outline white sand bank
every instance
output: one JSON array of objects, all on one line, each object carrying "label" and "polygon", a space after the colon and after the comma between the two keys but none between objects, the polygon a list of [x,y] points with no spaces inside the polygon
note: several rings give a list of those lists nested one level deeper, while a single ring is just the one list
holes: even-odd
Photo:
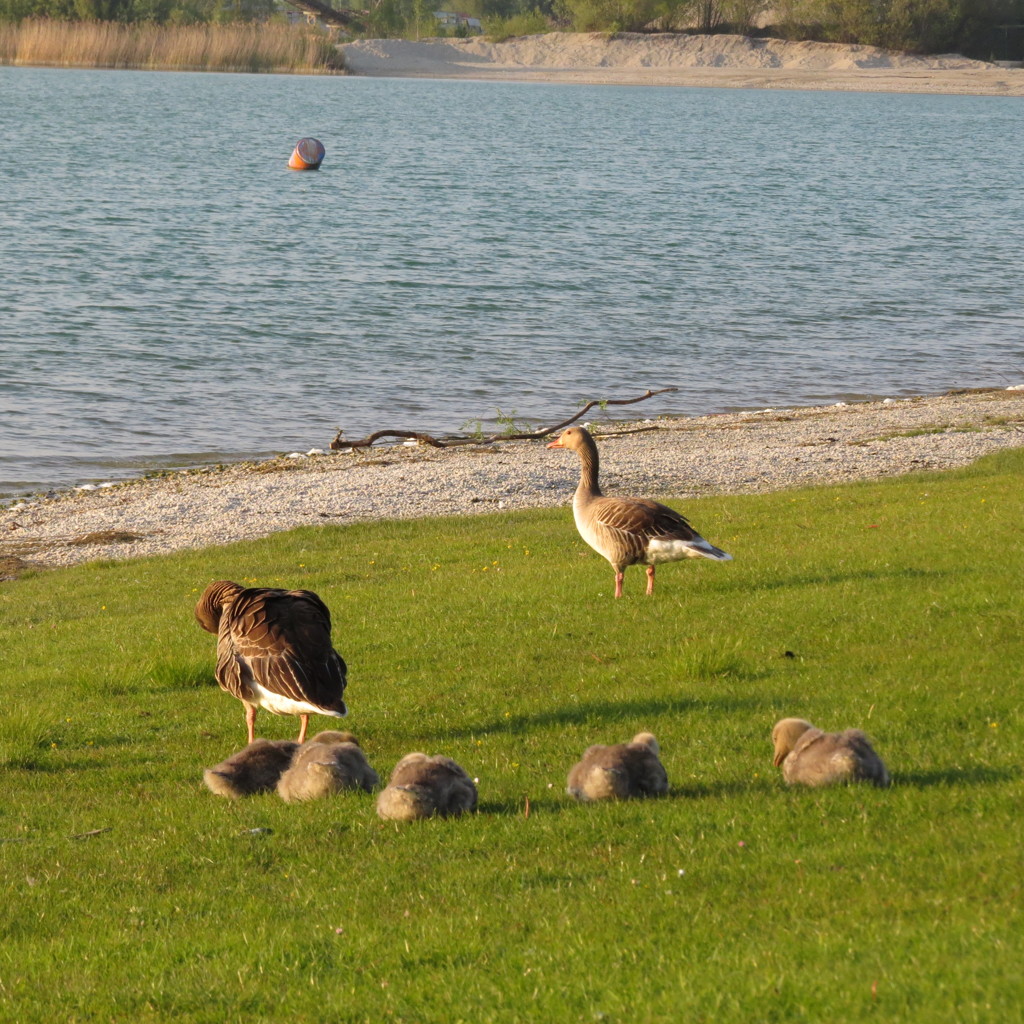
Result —
[{"label": "white sand bank", "polygon": [[1007,68],[954,55],[919,57],[872,47],[715,35],[551,33],[492,43],[485,39],[361,40],[341,45],[348,70],[356,76],[423,77],[594,84],[939,93],[1024,96],[1024,68]]}]

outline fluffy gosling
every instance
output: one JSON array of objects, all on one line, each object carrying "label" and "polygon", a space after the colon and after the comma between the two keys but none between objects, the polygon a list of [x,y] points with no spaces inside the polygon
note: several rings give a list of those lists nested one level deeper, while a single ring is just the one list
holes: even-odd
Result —
[{"label": "fluffy gosling", "polygon": [[477,790],[471,778],[453,759],[440,755],[429,757],[419,751],[407,755],[398,762],[385,789],[378,796],[376,807],[378,815],[385,820],[408,821],[435,816],[458,816],[465,812],[475,810],[477,803]]},{"label": "fluffy gosling", "polygon": [[659,758],[660,747],[652,733],[643,732],[636,735],[631,742],[611,746],[593,745],[585,751],[582,758],[568,773],[567,793],[580,801],[610,800],[663,795],[669,790],[667,774]]},{"label": "fluffy gosling", "polygon": [[277,784],[277,792],[287,803],[321,798],[348,790],[361,789],[369,793],[381,780],[369,764],[355,736],[348,732],[322,731],[297,749],[289,767],[281,776]]},{"label": "fluffy gosling", "polygon": [[839,783],[870,782],[879,787],[887,787],[890,783],[890,776],[883,762],[872,746],[867,736],[861,730],[851,729],[838,733],[826,733],[804,720],[795,718],[779,720],[773,728],[774,765],[782,768],[782,776],[786,783],[820,787]]},{"label": "fluffy gosling", "polygon": [[287,770],[299,745],[293,741],[275,741],[259,738],[217,765],[204,771],[204,783],[214,793],[228,798],[235,799],[273,790],[277,785],[282,774]]}]

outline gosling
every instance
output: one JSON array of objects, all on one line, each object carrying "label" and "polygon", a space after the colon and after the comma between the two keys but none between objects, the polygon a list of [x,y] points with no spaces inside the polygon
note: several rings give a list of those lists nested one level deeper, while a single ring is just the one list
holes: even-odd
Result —
[{"label": "gosling", "polygon": [[323,731],[299,747],[293,758],[290,766],[281,776],[277,784],[277,793],[287,802],[296,802],[322,798],[348,790],[360,789],[370,793],[381,780],[368,762],[355,736],[348,732]]},{"label": "gosling", "polygon": [[636,735],[630,742],[611,746],[593,745],[585,751],[581,760],[568,773],[567,793],[580,801],[612,800],[664,795],[669,789],[667,774],[659,758],[660,749],[657,740],[651,733],[643,732]]},{"label": "gosling", "polygon": [[477,789],[472,779],[453,759],[440,755],[430,757],[418,751],[407,755],[400,760],[393,771],[387,787],[379,794],[376,806],[378,816],[385,820],[408,821],[438,816],[456,816],[477,809]]},{"label": "gosling", "polygon": [[826,733],[802,719],[788,718],[779,721],[773,728],[774,766],[781,767],[784,781],[791,785],[797,784],[818,787],[844,783],[869,782],[880,788],[889,787],[890,777],[885,765],[873,748],[869,739],[861,730],[851,729],[838,733]]},{"label": "gosling", "polygon": [[259,738],[217,765],[204,771],[204,783],[214,794],[234,799],[274,790],[282,774],[287,770],[298,747],[297,743],[289,740],[275,741]]}]

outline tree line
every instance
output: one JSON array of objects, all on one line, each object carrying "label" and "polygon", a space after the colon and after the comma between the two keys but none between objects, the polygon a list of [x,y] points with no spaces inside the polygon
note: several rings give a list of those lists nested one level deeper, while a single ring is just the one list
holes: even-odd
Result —
[{"label": "tree line", "polygon": [[[456,11],[480,18],[489,37],[498,38],[551,31],[682,31],[768,34],[794,40],[812,40],[873,45],[923,54],[957,52],[983,59],[1024,60],[1024,0],[725,0],[457,0]],[[0,0],[0,21],[17,22],[27,18],[175,24],[230,23],[283,19],[287,5],[278,0]],[[370,7],[359,11],[359,35],[419,38],[441,34],[432,12],[447,7],[445,0],[372,0]],[[329,0],[337,8],[360,7],[367,0]],[[465,27],[452,32],[465,35]]]}]

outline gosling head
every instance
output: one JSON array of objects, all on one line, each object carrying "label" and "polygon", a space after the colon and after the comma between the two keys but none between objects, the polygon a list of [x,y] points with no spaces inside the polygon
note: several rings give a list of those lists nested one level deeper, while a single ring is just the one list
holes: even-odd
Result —
[{"label": "gosling head", "polygon": [[786,718],[777,722],[772,731],[772,741],[774,748],[774,756],[773,763],[776,767],[780,766],[788,755],[792,751],[800,737],[809,729],[814,728],[812,724],[804,720],[796,718]]},{"label": "gosling head", "polygon": [[345,731],[326,730],[318,733],[307,742],[312,743],[320,743],[333,744],[350,743],[360,747],[359,741],[351,732]]},{"label": "gosling head", "polygon": [[660,755],[660,747],[654,735],[648,732],[641,732],[634,736],[631,742],[631,745],[647,747],[654,755]]}]

